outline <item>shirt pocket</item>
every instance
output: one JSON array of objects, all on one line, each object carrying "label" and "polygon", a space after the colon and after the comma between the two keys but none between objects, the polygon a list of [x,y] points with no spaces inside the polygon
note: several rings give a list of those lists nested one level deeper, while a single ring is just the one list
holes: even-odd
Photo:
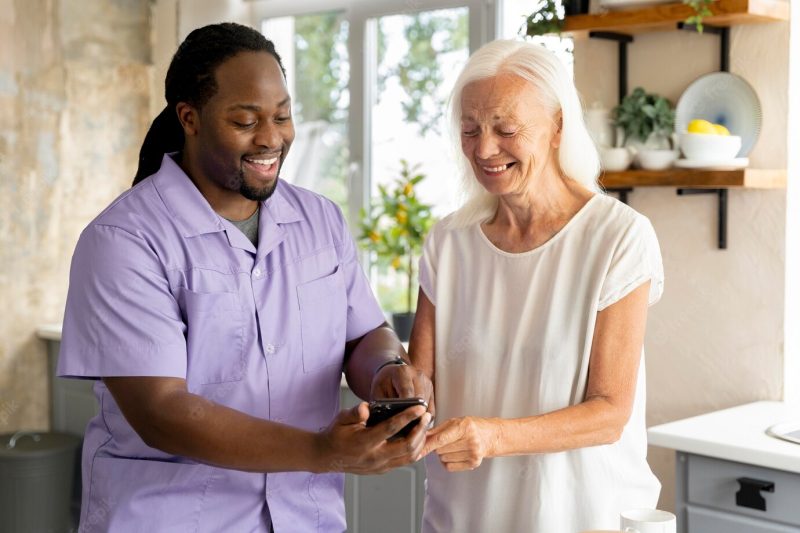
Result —
[{"label": "shirt pocket", "polygon": [[202,293],[183,289],[187,329],[186,336],[188,357],[187,372],[189,383],[207,384],[239,381],[243,379],[245,367],[244,354],[244,317],[237,293],[227,292]]},{"label": "shirt pocket", "polygon": [[337,266],[337,270],[333,274],[298,285],[297,292],[300,314],[303,370],[307,373],[334,364],[342,365],[343,361],[347,319],[347,299],[341,267]]}]

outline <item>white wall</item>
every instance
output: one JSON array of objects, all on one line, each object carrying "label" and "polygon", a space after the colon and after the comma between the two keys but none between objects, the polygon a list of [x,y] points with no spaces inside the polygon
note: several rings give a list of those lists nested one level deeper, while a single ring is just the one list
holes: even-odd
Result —
[{"label": "white wall", "polygon": [[[728,250],[716,249],[717,210],[715,196],[678,197],[674,188],[639,188],[630,195],[630,204],[652,220],[661,244],[666,276],[664,299],[650,311],[646,344],[646,361],[648,377],[648,425],[652,425],[760,399],[781,399],[783,391],[784,367],[784,306],[786,238],[786,190],[733,190],[729,192]],[[787,163],[787,128],[789,23],[772,23],[731,29],[731,71],[747,79],[759,95],[764,117],[759,141],[750,156],[753,168],[785,168]],[[649,92],[656,92],[676,103],[683,90],[699,75],[718,69],[719,37],[678,31],[639,35],[629,47],[629,90],[641,85]],[[616,43],[587,39],[575,43],[575,80],[587,104],[598,99],[610,107],[616,103]],[[651,447],[650,462],[663,484],[661,508],[674,508],[674,452]]]},{"label": "white wall", "polygon": [[784,385],[784,397],[785,401],[800,405],[800,274],[800,209],[800,145],[800,16],[795,15],[790,24],[789,91],[790,97],[788,107],[788,146],[793,148],[788,151],[788,166],[790,179],[787,188],[786,259],[785,320],[786,327],[785,340]]}]

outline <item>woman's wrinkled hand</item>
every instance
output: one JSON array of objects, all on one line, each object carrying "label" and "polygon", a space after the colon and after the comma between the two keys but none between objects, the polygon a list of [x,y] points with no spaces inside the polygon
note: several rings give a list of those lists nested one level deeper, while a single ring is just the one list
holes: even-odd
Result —
[{"label": "woman's wrinkled hand", "polygon": [[480,466],[484,458],[493,457],[497,452],[500,433],[498,420],[476,417],[463,417],[449,420],[428,431],[423,455],[433,452],[437,453],[444,467],[451,472],[472,470]]}]

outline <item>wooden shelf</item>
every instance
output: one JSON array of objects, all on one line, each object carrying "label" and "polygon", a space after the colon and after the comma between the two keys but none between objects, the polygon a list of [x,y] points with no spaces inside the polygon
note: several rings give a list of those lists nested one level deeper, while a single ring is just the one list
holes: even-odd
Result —
[{"label": "wooden shelf", "polygon": [[780,189],[786,187],[786,169],[756,169],[716,170],[682,169],[674,168],[660,171],[644,170],[630,170],[618,172],[606,172],[600,175],[601,185],[607,189],[646,187],[670,187],[707,189],[732,188]]},{"label": "wooden shelf", "polygon": [[[618,9],[599,14],[575,15],[566,17],[563,32],[577,34],[593,31],[615,32],[630,34],[657,31],[674,30],[677,24],[693,14],[693,10],[688,6],[681,3],[671,3],[649,6],[637,9]],[[741,24],[783,21],[789,20],[791,3],[787,0],[716,0],[710,7],[714,15],[704,19],[704,25],[725,27]]]}]

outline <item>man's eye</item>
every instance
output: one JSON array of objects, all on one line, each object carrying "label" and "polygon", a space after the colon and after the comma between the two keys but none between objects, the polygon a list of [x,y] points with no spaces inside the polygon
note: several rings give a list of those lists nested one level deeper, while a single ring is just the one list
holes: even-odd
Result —
[{"label": "man's eye", "polygon": [[468,137],[473,137],[477,135],[478,131],[476,130],[469,130],[463,131],[462,129],[462,135]]},{"label": "man's eye", "polygon": [[517,132],[513,131],[502,131],[502,130],[498,132],[499,134],[500,135],[504,137],[512,137]]},{"label": "man's eye", "polygon": [[291,120],[291,116],[287,115],[288,116],[282,116],[276,117],[275,121],[280,124],[285,123]]},{"label": "man's eye", "polygon": [[247,123],[235,122],[233,123],[239,128],[246,129],[251,128],[256,124],[255,120],[254,122]]}]

